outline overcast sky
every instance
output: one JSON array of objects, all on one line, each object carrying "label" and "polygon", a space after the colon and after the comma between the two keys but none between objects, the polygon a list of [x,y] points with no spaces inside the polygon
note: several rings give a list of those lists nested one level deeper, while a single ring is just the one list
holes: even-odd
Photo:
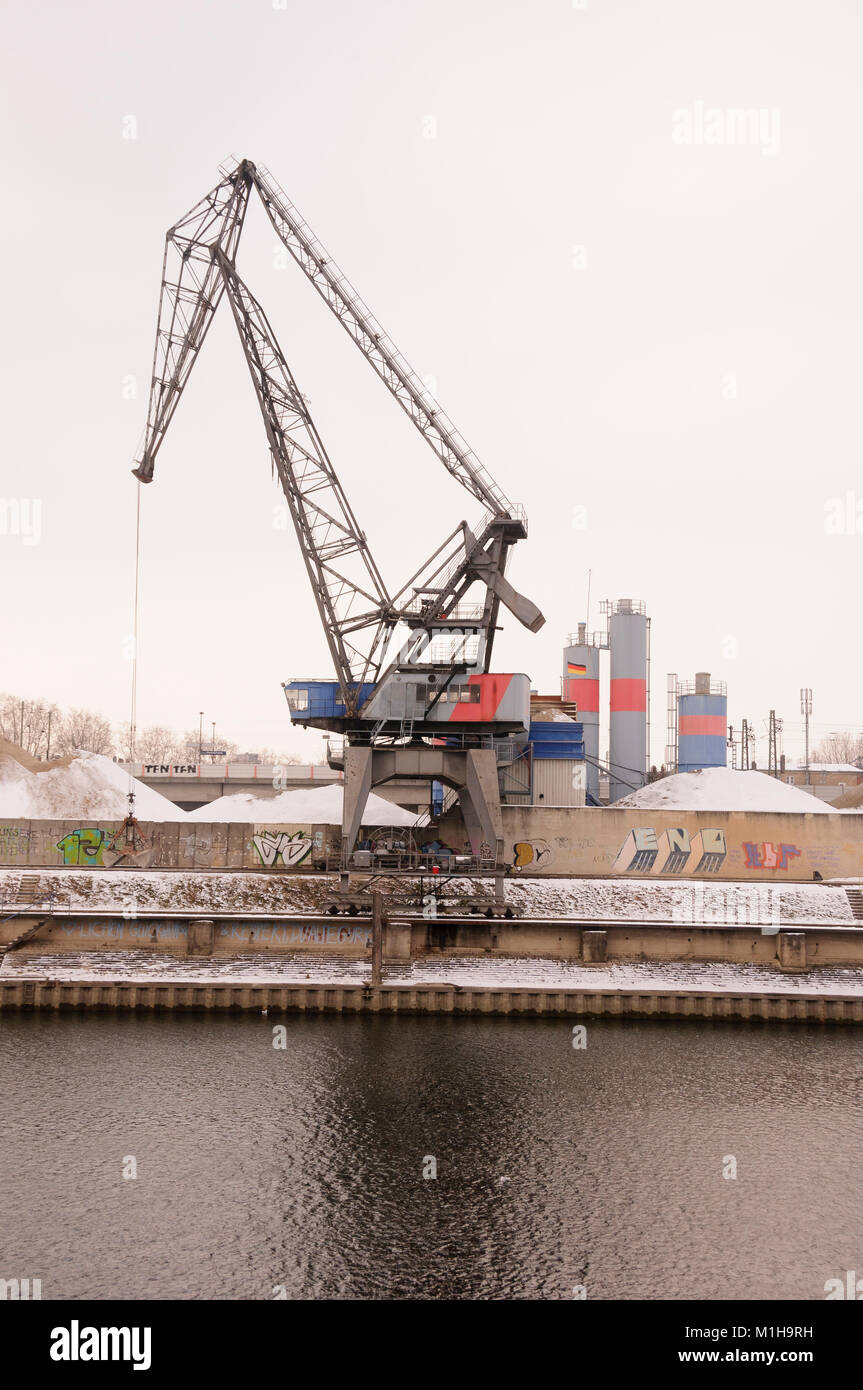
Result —
[{"label": "overcast sky", "polygon": [[[528,671],[539,690],[558,690],[563,639],[584,617],[591,569],[591,627],[600,627],[599,599],[643,598],[653,621],[652,761],[663,757],[666,673],[708,670],[728,683],[730,720],[765,727],[770,707],[785,718],[785,752],[802,754],[799,687],[814,689],[814,735],[862,725],[859,609],[863,527],[861,451],[861,174],[863,3],[791,0],[411,0],[301,4],[294,0],[157,0],[147,5],[6,2],[3,7],[4,382],[2,498],[21,500],[20,524],[0,536],[0,689],[127,717],[136,486],[130,471],[145,421],[165,230],[219,180],[218,164],[233,152],[268,166],[502,487],[529,512],[530,538],[515,549],[510,578],[546,612],[547,626],[535,637],[508,620],[495,648],[495,669]],[[288,730],[281,680],[332,671],[294,534],[272,525],[278,502],[260,416],[227,305],[223,304],[143,495],[139,724],[197,727],[199,710],[246,750],[269,744],[313,756],[318,737]],[[293,263],[282,269],[263,209],[252,205],[237,266],[268,312],[392,592],[476,503],[448,477]]]}]

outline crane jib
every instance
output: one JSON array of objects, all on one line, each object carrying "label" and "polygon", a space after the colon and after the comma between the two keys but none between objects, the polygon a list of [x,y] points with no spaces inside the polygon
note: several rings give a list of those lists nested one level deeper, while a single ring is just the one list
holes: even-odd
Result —
[{"label": "crane jib", "polygon": [[[167,232],[144,449],[132,473],[141,484],[152,481],[156,457],[223,295],[229,301],[265,426],[272,459],[296,531],[347,713],[356,715],[372,690],[379,704],[388,683],[399,684],[405,643],[387,665],[386,656],[393,634],[401,624],[421,625],[440,642],[440,628],[457,610],[471,586],[480,585],[486,592],[473,625],[481,634],[479,668],[487,672],[500,602],[532,632],[545,621],[536,605],[515,590],[504,574],[511,545],[527,534],[524,513],[509,502],[268,171],[245,159],[224,168],[222,180]],[[314,423],[309,408],[262,309],[236,270],[236,256],[252,189],[256,190],[278,237],[444,466],[487,510],[476,533],[463,524],[408,582],[415,598],[400,604],[391,598]],[[427,696],[439,706],[440,685]]]}]

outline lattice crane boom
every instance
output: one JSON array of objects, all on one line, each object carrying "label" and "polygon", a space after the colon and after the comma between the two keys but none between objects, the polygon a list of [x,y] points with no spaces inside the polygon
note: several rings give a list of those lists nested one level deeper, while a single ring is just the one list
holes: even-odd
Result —
[{"label": "lattice crane boom", "polygon": [[[484,603],[475,606],[475,621],[483,636],[478,661],[487,672],[501,602],[532,632],[545,622],[538,608],[504,578],[510,548],[527,533],[524,515],[508,501],[268,171],[245,159],[224,170],[221,182],[167,233],[146,431],[141,456],[133,472],[142,483],[152,481],[155,459],[223,294],[227,293],[263,416],[274,468],[286,495],[348,714],[356,716],[363,683],[385,682],[399,668],[400,654],[381,673],[388,644],[397,623],[438,632],[457,622],[457,610],[465,594],[477,582],[485,587]],[[463,522],[392,600],[388,592],[287,363],[263,311],[236,272],[236,255],[252,188],[256,190],[278,237],[446,468],[486,509],[481,524],[472,530]]]},{"label": "lattice crane boom", "polygon": [[450,473],[487,508],[497,515],[513,515],[513,507],[397,348],[346,277],[266,168],[251,165],[251,176],[277,235],[360,350]]},{"label": "lattice crane boom", "polygon": [[152,481],[155,459],[224,292],[224,280],[213,254],[217,249],[234,262],[252,185],[245,162],[227,176],[168,231],[166,237],[157,328],[145,438],[141,458],[133,471],[142,483]]},{"label": "lattice crane boom", "polygon": [[[312,419],[309,410],[263,311],[224,252],[217,250],[213,258],[221,273],[264,420],[274,468],[286,496],[348,714],[356,713],[359,686],[378,677],[381,659],[396,620],[386,588]],[[356,635],[364,632],[369,639],[362,648],[356,645]]]}]

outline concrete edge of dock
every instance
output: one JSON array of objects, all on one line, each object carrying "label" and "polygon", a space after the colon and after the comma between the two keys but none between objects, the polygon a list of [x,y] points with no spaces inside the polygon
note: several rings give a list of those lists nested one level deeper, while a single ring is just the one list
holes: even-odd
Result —
[{"label": "concrete edge of dock", "polygon": [[836,1023],[863,1023],[863,995],[705,990],[568,989],[473,986],[444,983],[386,984],[373,987],[363,984],[301,983],[160,982],[127,980],[60,980],[24,976],[0,982],[0,1011],[80,1011],[250,1013],[325,1013],[405,1015],[434,1014],[474,1016],[670,1019]]}]

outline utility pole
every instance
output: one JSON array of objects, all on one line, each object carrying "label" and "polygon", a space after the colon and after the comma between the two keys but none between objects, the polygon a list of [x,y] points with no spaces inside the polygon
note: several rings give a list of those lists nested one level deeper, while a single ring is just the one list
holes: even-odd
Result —
[{"label": "utility pole", "polygon": [[802,688],[800,692],[801,708],[801,712],[804,716],[805,722],[805,756],[806,784],[810,784],[809,755],[809,731],[810,719],[812,712],[812,688]]},{"label": "utility pole", "polygon": [[750,739],[749,728],[749,724],[747,719],[742,719],[741,730],[741,764],[742,770],[749,770],[749,743]]},{"label": "utility pole", "polygon": [[780,773],[779,736],[783,721],[777,718],[775,710],[770,710],[769,721],[768,772],[772,775],[778,777]]},{"label": "utility pole", "polygon": [[215,751],[216,749],[215,732],[216,725],[214,720],[212,723],[212,733],[211,756],[212,763],[215,763]]},{"label": "utility pole", "polygon": [[204,711],[199,711],[199,733],[198,756],[198,766],[200,767],[202,760],[202,737],[203,717]]},{"label": "utility pole", "polygon": [[50,742],[51,730],[52,712],[49,708],[47,719],[46,755],[46,761],[50,761]]},{"label": "utility pole", "polygon": [[737,767],[737,749],[733,725],[728,725],[728,732],[727,745],[731,750],[731,766],[734,771]]}]

